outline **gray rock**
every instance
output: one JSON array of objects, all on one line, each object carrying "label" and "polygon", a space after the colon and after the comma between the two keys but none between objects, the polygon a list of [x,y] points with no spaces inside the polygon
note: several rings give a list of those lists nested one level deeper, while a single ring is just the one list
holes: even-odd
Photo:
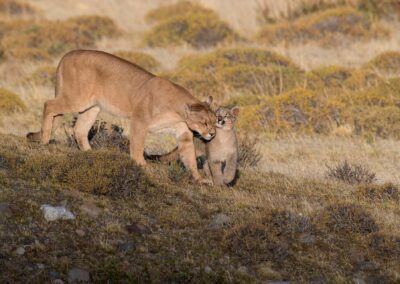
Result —
[{"label": "gray rock", "polygon": [[84,234],[86,234],[84,230],[80,229],[78,229],[74,231],[78,234],[76,235],[78,235],[82,237],[86,235]]},{"label": "gray rock", "polygon": [[209,228],[212,229],[220,229],[226,226],[231,222],[231,218],[225,214],[221,213],[214,215],[210,224],[209,223]]},{"label": "gray rock", "polygon": [[299,239],[301,243],[310,245],[314,243],[315,243],[315,236],[309,233],[302,233],[299,237]]},{"label": "gray rock", "polygon": [[8,203],[2,203],[4,202],[0,203],[0,217],[2,216],[9,217],[12,213],[11,209],[10,208],[10,204]]},{"label": "gray rock", "polygon": [[37,263],[39,264],[36,264],[37,268],[41,270],[45,268],[45,265],[41,263]]},{"label": "gray rock", "polygon": [[240,274],[241,273],[245,274],[248,273],[248,268],[245,266],[241,266],[240,267],[239,266],[237,270]]},{"label": "gray rock", "polygon": [[81,211],[82,212],[86,214],[90,217],[92,218],[96,218],[104,211],[93,203],[85,202],[79,208]]},{"label": "gray rock", "polygon": [[23,247],[18,247],[15,252],[16,254],[21,256],[25,254],[25,248]]},{"label": "gray rock", "polygon": [[55,279],[59,278],[60,276],[60,274],[58,272],[54,271],[50,271],[49,274],[50,278]]},{"label": "gray rock", "polygon": [[89,282],[90,280],[90,275],[88,271],[78,268],[72,268],[68,273],[68,283],[72,283]]},{"label": "gray rock", "polygon": [[71,220],[75,219],[75,217],[73,213],[65,208],[66,207],[58,206],[57,207],[46,204],[45,204],[40,207],[44,214],[44,218],[48,221],[53,221],[61,219],[62,220]]},{"label": "gray rock", "polygon": [[134,251],[136,247],[136,244],[133,242],[126,242],[128,243],[123,243],[118,245],[118,249],[123,252],[128,253]]},{"label": "gray rock", "polygon": [[51,282],[53,284],[65,284],[63,283],[65,282],[60,279],[56,279]]},{"label": "gray rock", "polygon": [[364,280],[360,278],[353,278],[352,281],[353,279],[353,283],[358,284],[366,284],[365,280]]},{"label": "gray rock", "polygon": [[212,273],[212,270],[210,266],[205,266],[204,271],[206,271],[204,272],[208,274]]}]

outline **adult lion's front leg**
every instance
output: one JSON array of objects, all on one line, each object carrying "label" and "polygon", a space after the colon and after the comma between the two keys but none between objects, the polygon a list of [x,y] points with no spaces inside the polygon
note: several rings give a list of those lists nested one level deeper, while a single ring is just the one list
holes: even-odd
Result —
[{"label": "adult lion's front leg", "polygon": [[211,180],[202,179],[197,169],[197,165],[195,153],[195,147],[193,141],[193,135],[191,131],[187,130],[177,137],[178,139],[178,148],[180,159],[187,169],[189,169],[195,181],[200,183],[207,184],[212,184]]}]

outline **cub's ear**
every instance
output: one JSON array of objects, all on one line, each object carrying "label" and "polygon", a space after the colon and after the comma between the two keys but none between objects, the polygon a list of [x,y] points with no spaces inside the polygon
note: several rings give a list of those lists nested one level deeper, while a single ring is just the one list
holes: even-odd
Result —
[{"label": "cub's ear", "polygon": [[237,106],[234,107],[230,109],[232,110],[230,110],[232,115],[236,117],[239,115],[239,107]]},{"label": "cub's ear", "polygon": [[205,102],[207,104],[208,104],[210,107],[213,101],[213,97],[211,96],[209,96]]}]

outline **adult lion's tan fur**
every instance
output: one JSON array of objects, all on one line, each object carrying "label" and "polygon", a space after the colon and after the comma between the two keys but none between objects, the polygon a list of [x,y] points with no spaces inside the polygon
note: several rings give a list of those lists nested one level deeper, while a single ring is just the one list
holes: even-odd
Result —
[{"label": "adult lion's tan fur", "polygon": [[215,115],[210,108],[211,98],[208,103],[201,102],[189,93],[186,89],[167,80],[157,77],[134,64],[104,52],[84,50],[77,50],[66,54],[61,60],[57,69],[55,98],[46,102],[44,106],[42,128],[40,132],[27,134],[28,139],[41,141],[44,145],[48,143],[50,139],[54,117],[67,113],[75,112],[80,113],[74,129],[74,135],[81,150],[90,150],[87,135],[99,112],[103,109],[116,115],[129,118],[131,123],[130,152],[132,158],[140,165],[144,165],[145,161],[143,156],[145,136],[148,131],[157,132],[166,131],[174,133],[178,140],[180,154],[182,161],[191,172],[195,180],[201,180],[196,165],[192,131],[197,131],[204,139],[211,139],[215,134]]}]

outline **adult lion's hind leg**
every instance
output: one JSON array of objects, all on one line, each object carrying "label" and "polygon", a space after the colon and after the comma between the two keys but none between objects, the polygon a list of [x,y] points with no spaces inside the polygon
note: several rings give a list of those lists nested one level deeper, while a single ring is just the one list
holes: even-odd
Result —
[{"label": "adult lion's hind leg", "polygon": [[99,106],[95,106],[79,114],[74,129],[74,136],[77,142],[80,149],[84,151],[92,149],[91,148],[88,138],[88,133],[90,129],[93,125],[96,119],[99,112],[100,112],[100,108]]}]

